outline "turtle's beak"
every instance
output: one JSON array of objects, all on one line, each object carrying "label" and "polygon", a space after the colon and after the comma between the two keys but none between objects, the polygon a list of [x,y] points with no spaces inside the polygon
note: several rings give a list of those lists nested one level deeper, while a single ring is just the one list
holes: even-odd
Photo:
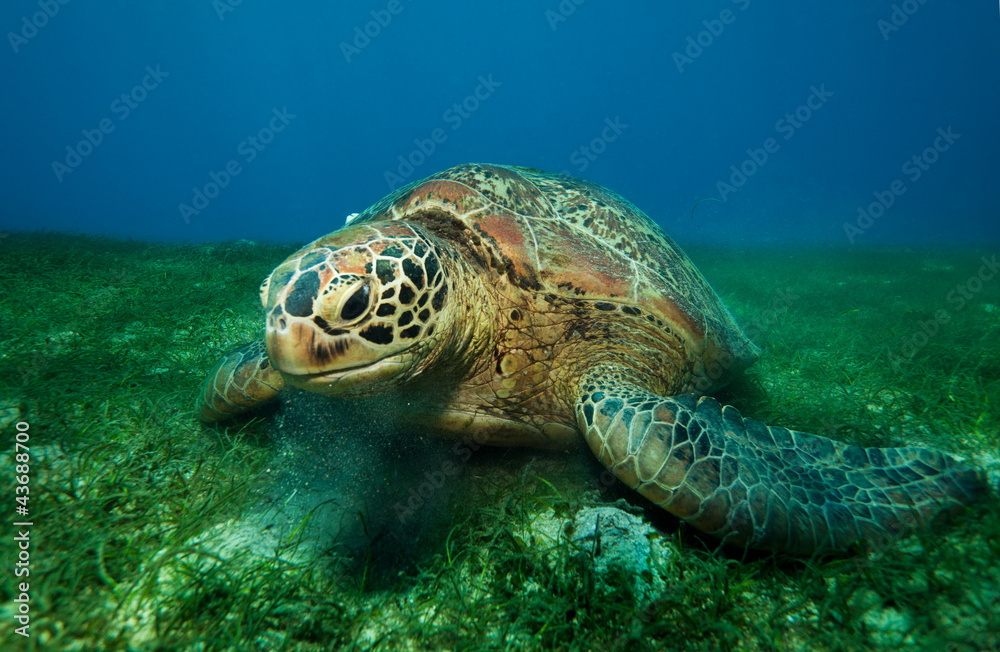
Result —
[{"label": "turtle's beak", "polygon": [[284,312],[280,303],[269,314],[267,324],[266,343],[269,357],[273,365],[283,373],[297,376],[321,373],[327,371],[333,362],[332,357],[326,354],[329,348],[326,342],[317,342],[321,334],[311,321],[291,317]]},{"label": "turtle's beak", "polygon": [[288,375],[301,376],[326,375],[366,366],[378,360],[379,356],[350,330],[325,329],[315,323],[322,320],[295,318],[283,313],[277,306],[268,316],[266,339],[268,355],[273,365],[280,371]]},{"label": "turtle's beak", "polygon": [[350,330],[332,327],[320,314],[296,315],[290,313],[288,303],[279,302],[270,311],[267,318],[266,343],[269,357],[276,368],[285,374],[303,376],[328,373],[371,364],[375,356],[364,346],[360,346]]},{"label": "turtle's beak", "polygon": [[340,329],[320,326],[316,323],[325,323],[321,315],[307,318],[290,315],[280,302],[269,311],[267,322],[266,345],[270,361],[289,385],[312,392],[329,395],[342,395],[365,388],[395,377],[409,365],[408,358],[399,352],[378,350],[354,328]]},{"label": "turtle's beak", "polygon": [[366,366],[378,361],[388,351],[375,349],[374,342],[359,336],[358,332],[369,321],[373,300],[372,280],[364,275],[338,272],[329,265],[297,274],[275,294],[274,305],[269,308],[266,323],[266,343],[270,360],[279,371],[292,376],[328,375]]}]

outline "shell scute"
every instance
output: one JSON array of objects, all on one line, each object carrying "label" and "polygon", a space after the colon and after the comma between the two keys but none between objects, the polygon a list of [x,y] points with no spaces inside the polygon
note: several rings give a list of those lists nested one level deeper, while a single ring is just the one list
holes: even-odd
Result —
[{"label": "shell scute", "polygon": [[758,351],[743,334],[716,294],[683,252],[645,213],[612,191],[580,179],[523,168],[482,164],[467,164],[450,168],[399,190],[362,213],[355,221],[409,220],[436,223],[436,232],[466,251],[472,248],[471,243],[484,243],[491,253],[488,260],[523,290],[576,301],[608,302],[646,312],[646,319],[688,334],[694,342],[710,334],[716,345],[742,359],[753,360]]}]

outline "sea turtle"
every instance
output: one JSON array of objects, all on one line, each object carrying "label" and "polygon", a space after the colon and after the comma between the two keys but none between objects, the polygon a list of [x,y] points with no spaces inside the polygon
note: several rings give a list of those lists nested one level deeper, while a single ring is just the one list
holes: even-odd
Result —
[{"label": "sea turtle", "polygon": [[760,350],[742,332],[724,305],[682,251],[649,217],[619,195],[586,181],[519,167],[466,163],[397,190],[336,231],[302,248],[275,269],[260,287],[266,318],[266,338],[231,351],[209,372],[196,411],[205,422],[220,421],[275,399],[285,384],[344,399],[400,390],[412,411],[407,418],[434,431],[487,444],[564,449],[587,444],[602,463],[631,488],[701,530],[738,545],[803,554],[849,550],[856,543],[877,545],[964,507],[983,489],[982,476],[942,453],[919,448],[864,448],[757,422],[706,395],[756,360]]}]

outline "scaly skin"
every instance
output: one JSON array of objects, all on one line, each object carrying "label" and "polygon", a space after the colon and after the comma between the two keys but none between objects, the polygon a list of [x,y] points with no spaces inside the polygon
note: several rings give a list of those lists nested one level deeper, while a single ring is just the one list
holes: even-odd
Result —
[{"label": "scaly skin", "polygon": [[269,363],[263,341],[255,341],[236,348],[228,352],[209,373],[204,383],[196,405],[196,415],[205,423],[224,420],[258,407],[275,399],[284,387],[282,374]]},{"label": "scaly skin", "polygon": [[682,395],[664,398],[622,380],[613,370],[597,370],[585,379],[576,410],[580,428],[593,452],[623,483],[699,529],[734,545],[802,554],[846,550],[855,544],[878,548],[919,527],[926,527],[942,515],[960,512],[983,491],[983,478],[943,453],[919,448],[862,448],[815,435],[764,425],[711,398]]}]

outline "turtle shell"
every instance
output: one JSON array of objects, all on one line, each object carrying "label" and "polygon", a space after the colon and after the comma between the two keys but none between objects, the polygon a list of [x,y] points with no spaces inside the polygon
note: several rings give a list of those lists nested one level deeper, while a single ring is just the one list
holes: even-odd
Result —
[{"label": "turtle shell", "polygon": [[576,178],[526,168],[483,164],[467,164],[453,167],[397,190],[353,219],[351,225],[371,221],[403,220],[426,224],[440,236],[467,250],[489,250],[489,262],[525,292],[535,292],[576,302],[585,301],[604,311],[640,314],[673,328],[694,350],[689,352],[724,369],[707,374],[717,380],[735,367],[741,369],[756,360],[759,350],[742,332],[720,299],[680,248],[648,216],[624,198],[600,186]]}]

